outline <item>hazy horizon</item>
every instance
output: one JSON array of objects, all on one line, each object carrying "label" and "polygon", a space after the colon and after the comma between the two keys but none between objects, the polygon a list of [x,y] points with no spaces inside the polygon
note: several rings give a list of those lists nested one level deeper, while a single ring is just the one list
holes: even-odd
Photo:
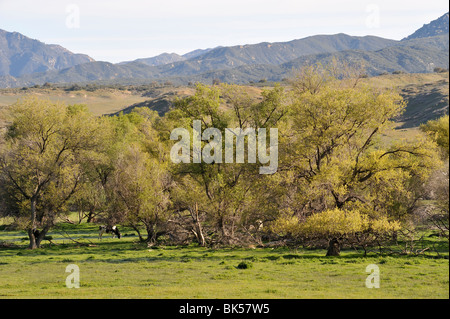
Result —
[{"label": "hazy horizon", "polygon": [[183,54],[198,49],[269,42],[283,42],[315,35],[344,33],[354,36],[372,35],[399,41],[419,28],[449,11],[447,1],[430,1],[396,2],[384,0],[368,1],[359,1],[349,0],[338,2],[329,0],[314,3],[291,0],[279,0],[275,3],[269,0],[219,1],[194,0],[190,1],[173,0],[140,2],[136,0],[122,1],[64,1],[48,0],[36,2],[29,0],[16,1],[12,0],[0,0],[0,28],[11,32],[15,31],[48,44],[58,44],[73,52],[86,54],[98,61],[106,61],[114,63],[155,56],[165,52]]}]

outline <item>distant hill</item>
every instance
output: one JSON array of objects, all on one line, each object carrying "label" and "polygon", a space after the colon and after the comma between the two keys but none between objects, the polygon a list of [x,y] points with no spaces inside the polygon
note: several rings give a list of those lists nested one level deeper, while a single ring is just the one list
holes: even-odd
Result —
[{"label": "distant hill", "polygon": [[[182,55],[186,60],[202,55],[216,48],[209,48],[207,49],[198,49],[187,53]],[[216,47],[219,48],[221,47]]]},{"label": "distant hill", "polygon": [[17,32],[8,32],[0,29],[0,76],[9,76],[18,77],[27,74],[38,72],[42,72],[54,70],[59,70],[76,65],[95,61],[87,55],[81,54],[75,54],[64,48],[58,45],[50,45],[27,37]]},{"label": "distant hill", "polygon": [[26,74],[19,78],[15,78],[10,76],[0,77],[0,87],[15,87],[24,86],[41,85],[47,82],[52,83],[82,83],[104,81],[116,81],[122,79],[148,79],[157,74],[154,67],[138,62],[132,62],[125,64],[113,64],[108,62],[96,61],[95,62],[85,63],[61,70],[57,70],[40,73]]},{"label": "distant hill", "polygon": [[428,38],[420,38],[401,42],[391,46],[375,51],[350,50],[334,53],[327,53],[302,57],[282,65],[283,69],[287,70],[292,69],[297,69],[303,65],[314,63],[327,63],[334,57],[344,61],[357,62],[365,66],[367,74],[371,76],[386,72],[402,71],[408,73],[418,73],[433,72],[435,67],[448,68],[449,52],[449,37],[442,35]]},{"label": "distant hill", "polygon": [[54,70],[46,72],[33,74],[26,74],[20,77],[0,76],[0,87],[7,87],[28,86],[47,82],[56,83],[68,83],[98,81],[113,81],[129,79],[136,80],[142,79],[163,80],[168,80],[173,77],[193,76],[204,73],[235,68],[241,66],[265,64],[272,64],[276,65],[304,55],[325,52],[337,52],[341,50],[355,49],[368,50],[377,50],[396,43],[397,41],[370,36],[362,37],[355,37],[342,34],[335,35],[319,35],[289,42],[269,43],[228,47],[221,47],[188,53],[191,58],[187,60],[155,66],[157,58],[175,58],[166,55],[148,59],[141,59],[127,63],[113,64],[105,62],[93,62],[74,66],[61,70]]},{"label": "distant hill", "polygon": [[165,53],[154,57],[116,64],[104,62],[90,62],[67,67],[61,70],[55,67],[52,69],[44,68],[43,72],[14,75],[10,72],[0,77],[0,87],[11,87],[30,86],[47,82],[54,83],[78,83],[97,82],[103,84],[113,83],[128,84],[135,84],[153,82],[169,82],[180,85],[196,82],[210,83],[216,79],[225,82],[243,84],[262,80],[278,81],[291,76],[304,65],[318,63],[325,64],[335,58],[364,65],[368,76],[394,72],[418,73],[431,72],[437,67],[446,69],[449,65],[448,13],[420,29],[406,39],[398,41],[372,36],[357,37],[344,34],[326,35],[317,35],[286,42],[263,43],[195,50],[183,55]]},{"label": "distant hill", "polygon": [[148,58],[142,58],[134,60],[135,61],[124,62],[118,63],[122,65],[134,62],[142,63],[151,66],[155,66],[182,61],[186,60],[186,58],[175,53],[164,53],[157,56]]},{"label": "distant hill", "polygon": [[176,62],[184,61],[198,56],[206,53],[214,49],[198,49],[187,53],[183,55],[179,55],[175,53],[163,53],[157,56],[152,57],[148,58],[142,58],[131,61],[120,62],[119,64],[126,64],[130,63],[135,62],[143,63],[150,66],[156,66],[168,64]]},{"label": "distant hill", "polygon": [[432,21],[428,24],[424,24],[421,28],[417,30],[412,34],[402,40],[408,40],[420,38],[430,37],[438,35],[442,35],[447,34],[448,37],[449,29],[449,13],[447,13],[437,19]]},{"label": "distant hill", "polygon": [[345,50],[358,49],[371,51],[382,49],[397,42],[396,41],[372,36],[359,37],[351,36],[344,34],[338,34],[334,35],[318,35],[309,37],[302,39],[285,42],[270,43],[266,42],[257,44],[215,48],[203,54],[185,61],[159,66],[158,68],[161,74],[165,76],[178,76],[199,74],[205,72],[216,70],[232,69],[244,65],[254,65],[261,64],[278,65],[287,62],[304,55],[333,52],[337,52]]},{"label": "distant hill", "polygon": [[335,58],[342,61],[363,65],[368,76],[375,76],[384,73],[400,72],[411,73],[420,73],[433,72],[435,67],[448,68],[449,64],[449,39],[445,36],[430,37],[432,38],[415,39],[407,41],[397,42],[393,45],[377,51],[349,50],[337,52],[306,55],[280,65],[261,64],[257,65],[244,65],[233,69],[229,69],[205,72],[196,75],[170,78],[172,82],[180,84],[187,83],[187,81],[198,82],[211,83],[212,79],[217,79],[223,82],[242,84],[247,83],[251,81],[256,82],[261,80],[274,81],[280,81],[284,78],[288,78],[294,76],[296,71],[303,66],[318,63],[326,64],[330,62]]},{"label": "distant hill", "polygon": [[395,72],[416,73],[433,72],[435,67],[449,68],[449,38],[443,35],[428,38],[421,38],[405,41],[394,41],[392,45],[376,51],[356,50],[347,50],[335,52],[304,55],[290,61],[278,65],[270,64],[245,64],[232,68],[214,69],[214,65],[207,67],[200,67],[198,62],[190,60],[158,66],[151,66],[138,62],[131,62],[124,64],[113,64],[105,62],[93,62],[75,66],[62,70],[31,74],[16,78],[9,76],[0,77],[0,86],[9,87],[30,86],[47,82],[54,83],[84,83],[93,81],[105,84],[110,83],[133,84],[144,83],[153,81],[164,82],[170,81],[174,84],[183,85],[193,82],[211,83],[214,78],[222,82],[242,84],[263,80],[272,81],[280,81],[285,78],[292,77],[301,66],[317,63],[327,64],[334,58],[341,60],[360,64],[365,66],[366,73],[370,76]]}]

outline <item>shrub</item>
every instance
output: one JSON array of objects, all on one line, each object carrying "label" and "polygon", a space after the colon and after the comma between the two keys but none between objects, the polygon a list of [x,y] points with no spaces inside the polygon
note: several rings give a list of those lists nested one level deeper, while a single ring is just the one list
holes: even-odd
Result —
[{"label": "shrub", "polygon": [[240,269],[248,269],[253,267],[253,264],[249,261],[242,261],[242,262],[238,264],[237,268]]},{"label": "shrub", "polygon": [[436,73],[443,73],[448,72],[448,69],[440,67],[437,67],[432,70]]},{"label": "shrub", "polygon": [[377,243],[383,242],[383,240],[391,238],[391,234],[401,229],[399,221],[391,221],[384,216],[373,218],[356,210],[345,210],[336,208],[311,215],[302,222],[295,216],[284,214],[277,219],[272,226],[272,230],[279,235],[303,239],[303,241],[311,243],[315,245],[325,240],[329,242],[329,249],[336,245],[337,254],[338,256],[341,247],[344,242],[350,245],[360,245],[366,251],[367,246]]},{"label": "shrub", "polygon": [[449,115],[447,115],[435,120],[431,120],[426,123],[421,125],[420,128],[425,133],[440,146],[447,158],[449,154]]}]

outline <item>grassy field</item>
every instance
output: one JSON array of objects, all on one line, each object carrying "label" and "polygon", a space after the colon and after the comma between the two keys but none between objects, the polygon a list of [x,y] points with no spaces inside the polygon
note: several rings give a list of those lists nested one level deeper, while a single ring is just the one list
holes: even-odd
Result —
[{"label": "grassy field", "polygon": [[[26,250],[27,240],[26,232],[6,230],[5,225],[0,226],[0,298],[175,298],[262,298],[266,299],[283,298],[315,298],[449,298],[449,278],[448,241],[433,238],[434,247],[438,250],[421,256],[379,255],[372,253],[365,257],[359,252],[352,250],[344,251],[340,257],[325,257],[325,250],[274,248],[258,248],[254,249],[230,248],[214,249],[192,246],[161,246],[150,248],[138,242],[135,233],[129,229],[122,229],[123,238],[113,240],[110,235],[104,235],[103,241],[98,239],[97,225],[85,224],[76,225],[62,224],[50,233],[55,244],[45,243],[43,248],[36,250]],[[70,289],[66,287],[66,267],[70,264],[78,265],[80,272],[80,289]],[[366,266],[376,264],[380,270],[380,289],[366,289],[365,282],[367,277]],[[248,269],[240,269],[239,264],[244,261],[248,264]]]},{"label": "grassy field", "polygon": [[72,104],[83,104],[87,105],[90,111],[96,115],[99,115],[113,113],[121,110],[130,105],[144,101],[148,99],[140,94],[135,92],[110,89],[106,88],[97,90],[93,92],[84,90],[74,91],[66,91],[62,89],[30,88],[25,91],[18,89],[6,89],[0,90],[0,108],[13,104],[20,98],[31,95],[36,96],[40,98],[49,99],[53,101],[63,101],[69,105]]}]

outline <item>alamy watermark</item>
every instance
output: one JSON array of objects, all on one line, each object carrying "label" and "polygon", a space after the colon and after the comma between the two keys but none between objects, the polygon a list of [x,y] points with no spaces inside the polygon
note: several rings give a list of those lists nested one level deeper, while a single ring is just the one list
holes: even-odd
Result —
[{"label": "alamy watermark", "polygon": [[[190,131],[184,128],[177,128],[171,131],[170,139],[179,141],[172,146],[170,154],[172,162],[177,163],[245,163],[245,145],[247,140],[247,163],[256,163],[258,159],[261,164],[269,164],[259,167],[259,174],[274,174],[278,168],[278,129],[274,128],[270,128],[269,148],[267,145],[267,128],[261,128],[257,129],[251,128],[244,129],[240,128],[225,128],[225,138],[219,129],[215,128],[207,128],[202,133],[202,122],[199,120],[194,120],[192,130],[192,141]],[[380,269],[376,264],[371,264],[366,267],[366,272],[370,275],[366,276],[365,285],[368,288],[380,288]],[[202,147],[202,141],[207,143]]]},{"label": "alamy watermark", "polygon": [[[269,147],[267,147],[267,128],[261,128],[257,129],[251,128],[242,129],[240,128],[225,128],[225,138],[220,130],[216,128],[207,128],[202,133],[201,120],[193,120],[192,153],[191,155],[191,134],[186,128],[177,128],[172,131],[170,137],[171,140],[179,140],[171,149],[170,156],[173,163],[192,163],[199,163],[203,162],[208,164],[215,163],[245,163],[245,140],[247,136],[247,163],[257,163],[257,158],[260,164],[269,164],[259,167],[259,174],[274,174],[278,168],[278,128],[270,128],[270,138]],[[202,141],[208,142],[202,149]]]},{"label": "alamy watermark", "polygon": [[366,18],[365,23],[368,28],[380,28],[380,6],[377,4],[371,3],[373,4],[368,4],[366,7],[366,13],[368,13],[367,17]]},{"label": "alamy watermark", "polygon": [[371,264],[366,267],[366,273],[369,273],[369,275],[367,276],[365,284],[367,288],[380,288],[380,270],[378,266],[374,264]]},{"label": "alamy watermark", "polygon": [[66,14],[67,14],[65,22],[66,27],[70,29],[76,29],[80,28],[80,9],[78,5],[76,4],[70,4],[66,6]]},{"label": "alamy watermark", "polygon": [[68,288],[80,288],[80,271],[79,267],[75,264],[69,264],[66,268],[66,272],[71,274],[69,274],[66,278],[66,281],[65,281],[67,289]]}]

